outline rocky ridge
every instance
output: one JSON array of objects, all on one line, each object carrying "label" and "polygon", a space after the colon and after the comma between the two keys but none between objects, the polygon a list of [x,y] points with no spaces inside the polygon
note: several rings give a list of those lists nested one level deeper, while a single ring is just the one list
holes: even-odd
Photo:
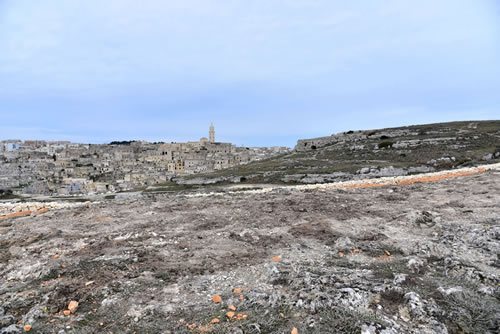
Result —
[{"label": "rocky ridge", "polygon": [[234,168],[209,174],[174,178],[172,181],[179,185],[185,186],[232,183],[297,184],[308,184],[367,179],[377,177],[401,176],[474,166],[486,163],[500,162],[500,121],[477,121],[428,124],[386,129],[349,131],[324,137],[299,140],[292,153]]}]

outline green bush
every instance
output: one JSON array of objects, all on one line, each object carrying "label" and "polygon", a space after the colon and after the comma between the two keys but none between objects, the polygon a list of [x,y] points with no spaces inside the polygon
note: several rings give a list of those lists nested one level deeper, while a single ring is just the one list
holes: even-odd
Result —
[{"label": "green bush", "polygon": [[378,144],[378,146],[379,149],[390,147],[392,147],[394,144],[394,142],[390,141],[384,141]]}]

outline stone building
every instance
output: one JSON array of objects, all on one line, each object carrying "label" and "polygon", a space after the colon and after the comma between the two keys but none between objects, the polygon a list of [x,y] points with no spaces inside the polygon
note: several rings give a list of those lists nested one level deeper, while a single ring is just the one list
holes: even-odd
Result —
[{"label": "stone building", "polygon": [[0,142],[0,190],[11,189],[16,193],[58,194],[83,194],[87,193],[129,190],[142,186],[147,186],[166,182],[178,174],[190,174],[205,173],[255,161],[285,152],[287,149],[237,147],[231,143],[216,142],[214,125],[210,124],[208,138],[203,137],[199,140],[182,143],[151,143],[140,141],[128,141],[94,145],[65,142],[58,142],[6,140]]},{"label": "stone building", "polygon": [[211,143],[215,143],[215,129],[213,125],[213,123],[211,123],[209,130],[209,142]]}]

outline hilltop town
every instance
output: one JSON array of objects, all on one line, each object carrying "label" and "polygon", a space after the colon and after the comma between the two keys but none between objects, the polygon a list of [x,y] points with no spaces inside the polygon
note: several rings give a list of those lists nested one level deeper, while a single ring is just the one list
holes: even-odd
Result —
[{"label": "hilltop town", "polygon": [[[9,185],[12,197],[0,195],[0,334],[22,333],[165,333],[174,334],[223,333],[292,333],[392,334],[497,333],[500,326],[500,205],[500,121],[473,121],[419,125],[399,128],[352,131],[298,141],[293,152],[283,148],[245,148],[215,141],[215,129],[211,126],[208,138],[186,143],[115,142],[105,145],[18,141],[2,141],[1,163],[2,187]],[[56,196],[29,196],[29,192],[55,192]],[[81,196],[63,196],[59,194],[85,194]]]},{"label": "hilltop town", "polygon": [[161,184],[178,175],[204,173],[236,166],[271,157],[289,151],[287,147],[237,147],[231,143],[217,142],[215,138],[215,127],[211,125],[209,131],[209,138],[203,137],[199,140],[182,143],[151,143],[143,141],[134,141],[112,142],[108,144],[80,144],[63,141],[34,141],[6,140],[0,141],[0,189],[8,190],[14,194],[57,194],[61,195],[76,194],[101,193],[131,190],[143,186]]}]

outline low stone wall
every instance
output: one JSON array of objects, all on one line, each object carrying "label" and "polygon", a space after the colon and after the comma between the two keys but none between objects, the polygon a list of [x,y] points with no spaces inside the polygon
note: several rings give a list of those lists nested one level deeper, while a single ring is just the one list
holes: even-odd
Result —
[{"label": "low stone wall", "polygon": [[50,210],[66,209],[86,206],[90,206],[90,202],[81,202],[77,203],[63,202],[21,202],[17,203],[9,202],[4,203],[0,203],[0,220],[3,217],[15,217],[34,214],[38,214],[46,212]]},{"label": "low stone wall", "polygon": [[[242,191],[236,193],[255,194],[268,193],[278,189],[297,190],[315,190],[338,189],[346,189],[361,188],[402,185],[416,183],[434,182],[450,178],[478,174],[490,170],[500,170],[500,162],[493,164],[483,165],[476,167],[472,167],[450,170],[412,175],[403,176],[385,177],[329,183],[304,185],[286,186],[270,187],[262,189]],[[216,196],[232,194],[237,192],[227,192],[223,193],[210,192],[210,193],[187,194],[186,197],[199,197]]]}]

